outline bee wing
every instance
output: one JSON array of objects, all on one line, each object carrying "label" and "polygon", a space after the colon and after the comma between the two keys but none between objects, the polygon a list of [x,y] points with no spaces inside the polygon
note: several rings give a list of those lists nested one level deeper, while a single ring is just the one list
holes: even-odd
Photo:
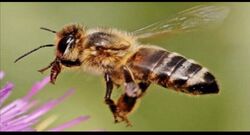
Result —
[{"label": "bee wing", "polygon": [[228,14],[230,10],[228,7],[220,6],[195,6],[195,7],[182,11],[178,13],[173,17],[157,22],[137,30],[133,32],[134,36],[138,38],[146,38],[161,34],[169,34],[179,32],[188,32],[207,25],[212,26],[211,24],[218,24],[224,20]]}]

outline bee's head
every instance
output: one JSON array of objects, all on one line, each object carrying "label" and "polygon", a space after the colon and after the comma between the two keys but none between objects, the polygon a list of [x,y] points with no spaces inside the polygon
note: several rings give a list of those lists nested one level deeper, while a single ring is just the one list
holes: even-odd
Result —
[{"label": "bee's head", "polygon": [[75,60],[80,53],[79,50],[82,50],[82,43],[84,40],[85,35],[85,31],[83,27],[84,26],[82,26],[78,24],[69,24],[71,25],[66,25],[62,30],[56,33],[56,47],[57,53],[56,51],[57,57],[59,57],[60,59]]},{"label": "bee's head", "polygon": [[72,24],[64,27],[61,31],[57,32],[53,30],[47,28],[41,27],[41,29],[51,32],[56,34],[56,44],[50,44],[42,45],[26,53],[19,57],[15,60],[15,63],[23,58],[28,55],[42,48],[47,47],[51,47],[56,46],[56,56],[55,60],[50,63],[50,65],[40,70],[39,71],[39,72],[43,72],[48,69],[51,68],[51,72],[50,76],[51,78],[51,82],[54,83],[57,77],[61,70],[61,64],[65,66],[79,66],[81,63],[78,58],[79,54],[80,54],[82,49],[82,45],[81,45],[84,40],[85,34],[84,28],[80,25],[76,24]]}]

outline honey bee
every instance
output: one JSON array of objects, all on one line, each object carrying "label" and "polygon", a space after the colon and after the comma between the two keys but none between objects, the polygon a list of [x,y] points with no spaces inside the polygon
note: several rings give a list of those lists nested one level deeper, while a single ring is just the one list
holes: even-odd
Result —
[{"label": "honey bee", "polygon": [[[101,28],[89,29],[79,24],[70,24],[63,27],[60,31],[56,31],[45,28],[40,28],[56,34],[55,44],[49,44],[41,46],[19,57],[15,62],[35,51],[41,48],[48,47],[56,47],[55,53],[56,58],[46,67],[38,71],[43,72],[51,67],[50,79],[51,77],[51,83],[55,83],[57,77],[62,69],[76,67],[103,75],[106,83],[106,93],[104,97],[106,103],[109,107],[114,117],[115,122],[125,122],[127,126],[131,126],[128,116],[133,109],[138,99],[142,97],[145,93],[150,84],[157,84],[166,88],[192,95],[215,94],[219,92],[219,86],[214,76],[209,72],[207,68],[203,67],[193,60],[186,58],[178,53],[172,52],[158,46],[142,44],[139,40],[162,34],[169,34],[179,32],[187,32],[209,24],[222,22],[229,13],[229,8],[220,6],[197,6],[177,13],[174,17],[157,22],[132,32],[126,32],[111,28]],[[124,86],[124,91],[116,103],[111,97],[113,86]]]}]

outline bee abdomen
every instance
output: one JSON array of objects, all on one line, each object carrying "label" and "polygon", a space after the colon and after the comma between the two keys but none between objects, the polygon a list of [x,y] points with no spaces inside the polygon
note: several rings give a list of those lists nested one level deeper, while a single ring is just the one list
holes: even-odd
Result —
[{"label": "bee abdomen", "polygon": [[218,93],[219,89],[214,77],[207,69],[194,62],[193,60],[187,59],[180,55],[175,53],[169,53],[169,55],[168,55],[160,60],[159,59],[159,64],[153,69],[151,74],[152,74],[151,79],[155,81],[157,83],[165,87],[169,87],[174,89],[174,90],[192,94],[203,94]]},{"label": "bee abdomen", "polygon": [[186,58],[176,53],[172,53],[165,50],[156,49],[148,48],[141,48],[134,56],[134,61],[130,65],[132,69],[136,75],[140,79],[146,80],[147,77],[151,82],[156,83],[164,87],[168,88],[172,88],[173,90],[180,91],[185,93],[194,94],[201,94],[218,93],[219,89],[216,81],[213,75],[205,68],[196,63],[192,60]]}]

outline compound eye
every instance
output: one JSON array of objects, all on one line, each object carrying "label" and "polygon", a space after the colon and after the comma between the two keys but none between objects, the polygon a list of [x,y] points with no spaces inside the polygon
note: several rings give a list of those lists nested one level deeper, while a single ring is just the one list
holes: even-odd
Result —
[{"label": "compound eye", "polygon": [[73,35],[69,35],[65,37],[60,40],[58,45],[58,49],[61,54],[65,54],[69,51],[70,47],[71,49],[74,43],[75,43],[75,39]]}]

